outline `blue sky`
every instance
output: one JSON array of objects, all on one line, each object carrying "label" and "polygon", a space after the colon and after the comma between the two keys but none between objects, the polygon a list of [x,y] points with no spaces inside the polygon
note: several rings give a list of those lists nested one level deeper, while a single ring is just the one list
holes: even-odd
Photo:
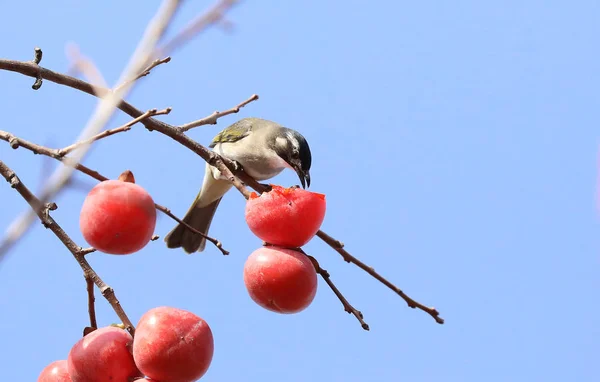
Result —
[{"label": "blue sky", "polygon": [[[115,292],[134,323],[147,310],[164,304],[190,310],[208,320],[215,337],[215,355],[205,381],[434,381],[592,381],[598,374],[598,249],[597,176],[599,104],[598,2],[502,1],[404,2],[310,1],[244,2],[229,15],[235,31],[210,30],[173,55],[173,60],[143,79],[129,99],[139,109],[174,107],[164,120],[179,125],[234,105],[256,92],[261,98],[239,114],[191,131],[190,136],[206,145],[218,131],[243,116],[265,117],[301,131],[313,149],[312,190],[327,194],[328,209],[322,229],[346,243],[347,249],[421,302],[438,307],[447,324],[438,325],[426,314],[411,309],[397,296],[315,239],[304,248],[318,259],[349,300],[362,311],[372,330],[365,333],[321,280],[315,302],[301,314],[280,316],[256,306],[248,297],[242,278],[244,260],[260,243],[244,224],[244,199],[233,191],[221,204],[211,231],[232,252],[228,258],[209,246],[206,252],[188,257],[155,241],[133,256],[90,255],[90,262]],[[0,266],[0,336],[5,347],[0,362],[5,381],[33,381],[46,364],[65,357],[87,323],[85,284],[79,267],[55,236],[38,224]],[[4,58],[31,60],[34,45],[44,49],[43,65],[59,72],[68,70],[65,45],[73,41],[94,60],[109,83],[114,84],[160,1],[88,2],[59,0],[49,3],[6,2],[0,18],[0,54]],[[155,199],[182,217],[201,183],[205,165],[200,158],[167,137],[138,128],[99,143],[84,163],[112,178],[128,168]],[[72,143],[96,106],[93,97],[46,81],[39,91],[31,90],[32,78],[0,71],[2,127],[26,139],[58,148]],[[1,143],[0,156],[34,190],[55,162]],[[54,217],[78,243],[85,245],[78,227],[78,215],[86,190],[72,189],[60,195]],[[6,183],[0,190],[2,231],[28,206]],[[209,1],[187,2],[179,14],[171,34],[209,5]],[[106,302],[97,297],[98,320],[103,326],[118,320]],[[161,215],[155,232],[164,236],[175,223]],[[286,185],[298,183],[294,173],[285,172],[275,182]],[[114,127],[129,119],[120,113],[109,124]],[[95,183],[77,174],[85,188]]]}]

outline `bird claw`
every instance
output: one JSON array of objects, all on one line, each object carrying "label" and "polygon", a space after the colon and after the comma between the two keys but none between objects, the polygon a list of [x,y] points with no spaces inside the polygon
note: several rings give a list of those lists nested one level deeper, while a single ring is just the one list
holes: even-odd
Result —
[{"label": "bird claw", "polygon": [[233,166],[234,167],[234,171],[238,172],[239,171],[243,170],[243,167],[240,162],[236,161],[237,160],[232,160]]}]

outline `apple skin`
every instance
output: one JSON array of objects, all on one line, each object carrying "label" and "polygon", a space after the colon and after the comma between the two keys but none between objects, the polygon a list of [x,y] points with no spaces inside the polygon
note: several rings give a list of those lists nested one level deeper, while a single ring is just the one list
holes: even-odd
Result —
[{"label": "apple skin", "polygon": [[307,308],[312,302],[316,294],[318,283],[316,272],[312,263],[306,255],[295,250],[274,246],[266,246],[255,250],[247,259],[244,266],[244,282],[251,299],[264,308],[274,312],[286,314],[297,313]]},{"label": "apple skin", "polygon": [[38,378],[36,382],[72,382],[68,370],[67,360],[59,360],[51,363],[43,369]]},{"label": "apple skin", "polygon": [[69,353],[67,361],[68,369],[72,382],[104,382],[108,381],[125,382],[132,378],[140,375],[130,350],[132,343],[132,336],[127,332],[120,328],[108,326],[93,331],[82,338],[73,346]]},{"label": "apple skin", "polygon": [[146,190],[136,184],[118,180],[107,180],[96,185],[88,194],[83,204],[80,214],[80,229],[85,240],[96,249],[107,254],[122,255],[130,254],[138,251],[145,247],[152,237],[156,223],[156,211],[153,200]]},{"label": "apple skin", "polygon": [[133,344],[133,354],[136,364],[144,375],[157,381],[180,382],[187,382],[199,380],[206,372],[211,364],[214,351],[214,341],[212,332],[209,326],[203,319],[191,312],[181,309],[170,307],[157,307],[146,312],[139,320]]},{"label": "apple skin", "polygon": [[301,247],[310,241],[318,231],[324,219],[326,208],[325,195],[308,191],[297,187],[285,188],[271,184],[272,190],[261,194],[252,193],[246,204],[245,211],[245,219],[251,231],[262,240],[270,244],[284,247],[293,248]]}]

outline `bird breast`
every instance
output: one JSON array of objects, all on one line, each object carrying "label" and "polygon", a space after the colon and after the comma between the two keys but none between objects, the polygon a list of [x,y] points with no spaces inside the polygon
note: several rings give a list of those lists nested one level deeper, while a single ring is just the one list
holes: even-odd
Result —
[{"label": "bird breast", "polygon": [[242,165],[244,169],[250,176],[259,181],[267,180],[277,175],[286,168],[291,168],[275,151],[269,148],[255,146],[246,144],[241,148],[238,141],[233,143],[220,143],[215,146],[213,150],[220,155],[232,160],[236,161]]}]

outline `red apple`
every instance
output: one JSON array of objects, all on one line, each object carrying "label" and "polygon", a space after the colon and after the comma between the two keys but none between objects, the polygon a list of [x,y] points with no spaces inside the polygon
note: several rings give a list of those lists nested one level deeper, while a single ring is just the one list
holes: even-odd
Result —
[{"label": "red apple", "polygon": [[203,319],[188,311],[170,307],[157,307],[146,312],[141,318],[138,324],[133,344],[133,354],[135,362],[141,372],[148,377],[158,381],[179,382],[187,382],[199,380],[207,371],[211,363],[214,350],[214,344],[212,332],[209,326]]},{"label": "red apple", "polygon": [[149,194],[143,188],[136,184],[128,181],[114,180],[107,180],[96,185],[87,196],[83,204],[80,215],[80,228],[85,239],[90,245],[105,253],[119,255],[130,254],[140,250],[148,243],[153,235],[156,222],[156,212],[153,200]]},{"label": "red apple", "polygon": [[251,298],[259,305],[269,310],[280,313],[297,313],[308,307],[315,297],[317,288],[317,279],[316,272],[312,263],[306,255],[298,251],[279,247],[270,246],[259,248],[248,257],[244,267],[244,282]]},{"label": "red apple", "polygon": [[130,351],[132,339],[129,333],[122,329],[110,326],[97,329],[80,339],[71,349],[68,356],[68,371],[73,382],[104,382],[108,381],[123,382],[140,375],[137,369]]},{"label": "red apple", "polygon": [[320,228],[324,218],[326,208],[325,195],[311,192],[300,188],[284,188],[280,186],[272,185],[272,190],[261,194],[252,193],[246,205],[245,212],[246,221],[250,229],[257,237],[270,244],[291,248],[300,247],[308,243]]},{"label": "red apple", "polygon": [[67,366],[67,360],[59,360],[53,362],[44,368],[38,378],[36,382],[71,382]]}]

